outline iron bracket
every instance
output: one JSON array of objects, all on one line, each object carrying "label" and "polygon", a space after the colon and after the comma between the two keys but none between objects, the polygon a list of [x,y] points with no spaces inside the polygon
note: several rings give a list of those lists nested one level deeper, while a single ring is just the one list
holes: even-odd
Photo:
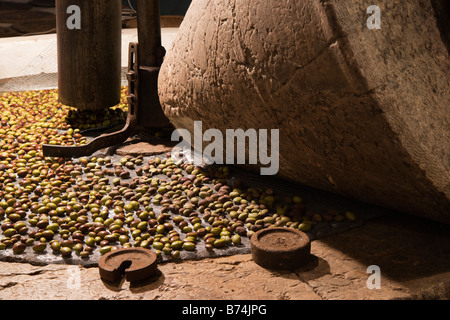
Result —
[{"label": "iron bracket", "polygon": [[139,110],[138,105],[139,76],[138,53],[138,43],[133,42],[129,44],[128,69],[127,75],[128,85],[128,94],[127,98],[128,108],[128,112],[125,126],[120,130],[116,132],[103,134],[84,145],[78,146],[68,146],[48,145],[46,144],[42,145],[43,156],[70,158],[71,157],[80,157],[90,155],[100,149],[117,145],[123,142],[133,134],[138,123],[138,116]]}]

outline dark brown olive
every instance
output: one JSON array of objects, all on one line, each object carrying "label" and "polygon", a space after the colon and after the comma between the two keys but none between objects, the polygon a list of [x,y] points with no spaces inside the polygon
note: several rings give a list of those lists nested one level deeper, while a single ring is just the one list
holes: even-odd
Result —
[{"label": "dark brown olive", "polygon": [[26,248],[27,247],[25,243],[21,242],[17,242],[13,245],[12,250],[15,254],[18,254],[24,252]]}]

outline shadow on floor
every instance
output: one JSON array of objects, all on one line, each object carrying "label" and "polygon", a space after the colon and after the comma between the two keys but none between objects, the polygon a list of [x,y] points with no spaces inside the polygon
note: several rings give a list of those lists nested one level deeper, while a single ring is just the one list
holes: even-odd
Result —
[{"label": "shadow on floor", "polygon": [[[164,282],[165,277],[161,271],[157,270],[155,274],[148,278],[144,280],[131,282],[129,284],[129,289],[134,293],[140,293],[150,291],[161,286]],[[123,290],[124,284],[126,280],[124,277],[119,280],[120,281],[112,282],[101,279],[106,288],[112,291],[119,291]]]},{"label": "shadow on floor", "polygon": [[403,214],[393,213],[383,217],[372,220],[360,228],[322,239],[323,242],[367,266],[378,265],[382,274],[392,280],[402,283],[408,287],[408,281],[423,279],[443,274],[443,279],[449,279],[450,271],[450,226]]}]

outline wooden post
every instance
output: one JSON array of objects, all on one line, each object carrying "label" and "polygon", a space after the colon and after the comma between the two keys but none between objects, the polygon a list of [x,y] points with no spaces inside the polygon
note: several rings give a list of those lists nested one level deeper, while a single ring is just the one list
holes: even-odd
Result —
[{"label": "wooden post", "polygon": [[56,0],[58,54],[58,85],[59,99],[61,103],[84,110],[100,111],[120,103],[121,69],[121,0]]},{"label": "wooden post", "polygon": [[139,76],[139,88],[138,103],[139,113],[138,126],[145,128],[160,128],[170,126],[170,122],[164,114],[159,101],[158,88],[158,79],[159,69],[163,61],[165,50],[161,44],[160,7],[158,0],[137,0],[138,26],[138,39],[139,43],[138,52]]}]

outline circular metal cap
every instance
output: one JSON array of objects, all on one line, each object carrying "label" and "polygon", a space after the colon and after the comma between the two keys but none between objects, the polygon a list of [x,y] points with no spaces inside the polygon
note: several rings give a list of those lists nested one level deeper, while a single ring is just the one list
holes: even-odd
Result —
[{"label": "circular metal cap", "polygon": [[281,227],[274,227],[260,230],[251,236],[251,250],[254,262],[265,268],[276,269],[294,269],[299,267],[308,262],[310,255],[310,240],[307,234],[296,229]]},{"label": "circular metal cap", "polygon": [[113,282],[120,280],[125,275],[127,281],[133,282],[145,279],[156,273],[157,267],[157,254],[150,250],[143,248],[122,248],[107,253],[99,259],[98,263],[100,275],[102,279]]}]

